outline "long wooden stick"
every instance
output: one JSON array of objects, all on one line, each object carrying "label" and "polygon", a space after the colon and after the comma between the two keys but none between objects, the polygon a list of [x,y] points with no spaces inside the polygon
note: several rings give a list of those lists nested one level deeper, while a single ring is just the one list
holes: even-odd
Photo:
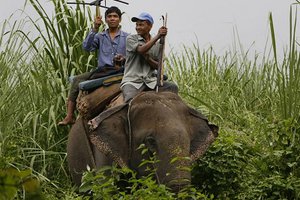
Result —
[{"label": "long wooden stick", "polygon": [[[159,57],[158,65],[157,76],[157,81],[156,92],[158,92],[158,88],[162,86],[163,86],[163,68],[164,68],[163,64],[164,60],[165,44],[165,36],[162,36],[160,40],[160,44],[161,44],[160,48]],[[162,16],[163,22],[163,26],[166,27],[167,27],[167,12],[165,16]]]}]

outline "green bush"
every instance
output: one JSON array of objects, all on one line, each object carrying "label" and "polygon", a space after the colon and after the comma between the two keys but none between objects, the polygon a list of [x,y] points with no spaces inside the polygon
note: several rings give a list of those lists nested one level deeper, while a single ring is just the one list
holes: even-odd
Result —
[{"label": "green bush", "polygon": [[162,184],[158,184],[155,179],[154,173],[150,173],[147,177],[143,177],[137,178],[135,172],[127,168],[121,169],[115,166],[111,167],[105,167],[98,170],[87,171],[84,175],[82,184],[79,190],[82,193],[86,194],[86,198],[92,197],[97,200],[100,199],[147,199],[151,200],[162,199],[168,200],[177,199],[213,199],[213,194],[209,197],[202,194],[193,187],[187,187],[183,189],[177,194],[173,193],[169,188]]},{"label": "green bush", "polygon": [[249,199],[256,199],[260,198],[267,199],[299,199],[300,195],[300,176],[299,163],[300,155],[299,157],[300,149],[299,145],[300,139],[299,135],[300,133],[300,127],[298,122],[293,120],[285,120],[268,126],[269,130],[262,136],[260,145],[264,145],[264,148],[260,148],[260,156],[253,157],[249,162],[245,170],[247,171],[248,176],[243,182],[244,191],[239,194],[242,197]]},{"label": "green bush", "polygon": [[242,191],[242,184],[247,176],[246,167],[248,164],[248,160],[255,156],[258,156],[256,150],[251,146],[251,142],[248,136],[243,133],[238,133],[231,130],[223,130],[219,135],[218,139],[215,141],[203,158],[199,159],[195,164],[192,171],[192,183],[202,192],[206,194],[212,194],[218,199],[236,199],[236,194]]},{"label": "green bush", "polygon": [[247,134],[239,132],[235,133],[231,131],[222,131],[217,140],[202,159],[198,160],[193,169],[192,174],[192,182],[203,194],[212,194],[218,199],[299,199],[300,189],[299,157],[300,149],[299,145],[300,140],[299,135],[300,128],[298,121],[287,120],[268,124],[256,121],[255,125],[252,129],[248,129],[251,134]]}]

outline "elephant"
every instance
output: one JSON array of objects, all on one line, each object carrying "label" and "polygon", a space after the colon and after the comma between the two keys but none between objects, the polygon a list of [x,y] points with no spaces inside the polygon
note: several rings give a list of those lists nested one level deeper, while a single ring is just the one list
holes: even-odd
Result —
[{"label": "elephant", "polygon": [[[131,103],[124,104],[108,109],[95,118],[89,121],[79,118],[72,127],[69,134],[67,146],[67,159],[71,175],[73,180],[76,185],[80,185],[82,174],[86,169],[88,165],[94,168],[99,168],[106,165],[110,165],[114,162],[121,167],[128,167],[136,171],[138,176],[144,176],[148,174],[147,166],[139,166],[143,159],[149,159],[149,156],[155,154],[158,161],[155,165],[156,170],[156,178],[159,183],[165,184],[173,190],[177,191],[191,182],[191,171],[182,169],[190,168],[193,162],[202,156],[211,144],[218,136],[218,126],[209,123],[206,117],[199,112],[187,105],[177,94],[170,92],[160,92],[149,91],[142,92],[129,102]],[[142,154],[139,148],[142,143],[148,150],[149,154]]]}]

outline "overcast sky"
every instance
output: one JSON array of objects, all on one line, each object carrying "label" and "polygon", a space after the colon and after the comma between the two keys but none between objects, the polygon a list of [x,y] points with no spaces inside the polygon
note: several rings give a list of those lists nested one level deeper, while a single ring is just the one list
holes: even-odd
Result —
[{"label": "overcast sky", "polygon": [[[131,33],[135,33],[135,24],[130,22],[130,18],[144,11],[151,13],[155,21],[152,33],[156,33],[158,28],[163,23],[160,19],[163,14],[168,13],[168,26],[169,30],[167,38],[167,51],[172,49],[176,50],[181,49],[183,45],[190,46],[198,43],[201,49],[207,49],[211,44],[218,54],[222,54],[225,50],[232,49],[235,40],[237,37],[233,36],[237,33],[241,43],[246,50],[251,47],[252,51],[263,52],[268,37],[270,37],[268,17],[269,13],[272,12],[275,25],[277,40],[277,44],[282,51],[284,46],[288,45],[289,37],[289,12],[291,4],[296,2],[296,0],[204,0],[186,0],[182,1],[176,0],[126,0],[130,5],[124,5],[112,0],[106,0],[108,6],[115,5],[125,12],[122,23],[123,30]],[[0,22],[9,17],[14,11],[23,6],[26,0],[1,0],[0,13]],[[49,13],[53,12],[51,3],[47,0],[39,0],[44,7]],[[34,11],[30,7],[25,9],[30,15],[34,15]],[[104,13],[103,8],[100,12]],[[293,6],[295,8],[300,6]]]}]

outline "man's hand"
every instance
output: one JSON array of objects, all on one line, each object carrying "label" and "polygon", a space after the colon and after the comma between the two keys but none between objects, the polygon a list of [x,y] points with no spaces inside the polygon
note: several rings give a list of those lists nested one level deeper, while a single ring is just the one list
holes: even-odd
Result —
[{"label": "man's hand", "polygon": [[114,61],[117,62],[121,62],[125,60],[125,57],[124,56],[120,54],[116,54],[114,57]]},{"label": "man's hand", "polygon": [[114,65],[116,68],[120,68],[123,64],[124,66],[125,61],[125,57],[124,56],[120,54],[116,54],[114,57],[113,62],[114,60]]},{"label": "man's hand", "polygon": [[94,30],[97,31],[99,30],[99,28],[103,22],[102,19],[102,17],[100,16],[96,16],[94,22]]},{"label": "man's hand", "polygon": [[162,26],[158,31],[159,38],[163,36],[166,36],[168,31],[168,29],[166,27]]},{"label": "man's hand", "polygon": [[157,41],[162,37],[167,35],[168,29],[164,26],[162,26],[158,31],[158,33],[148,41],[144,44],[143,45],[139,45],[137,48],[137,52],[140,54],[144,54],[148,52],[149,50],[156,42]]}]

